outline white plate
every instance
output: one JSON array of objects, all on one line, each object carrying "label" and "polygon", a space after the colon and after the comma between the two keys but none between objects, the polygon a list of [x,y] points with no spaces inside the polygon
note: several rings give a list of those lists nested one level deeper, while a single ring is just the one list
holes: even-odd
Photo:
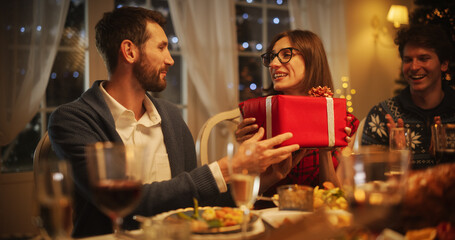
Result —
[{"label": "white plate", "polygon": [[277,209],[279,208],[271,208],[269,209],[261,210],[259,216],[266,222],[273,227],[276,228],[280,227],[286,219],[291,223],[295,223],[304,217],[309,215],[313,213],[311,212],[301,211],[281,210]]},{"label": "white plate", "polygon": [[[232,240],[236,239],[237,240],[241,238],[241,233],[239,232],[235,232],[233,233],[226,233],[204,234],[192,234],[191,236],[191,240],[205,240],[209,239],[224,240]],[[265,231],[265,229],[264,225],[262,221],[254,221],[253,225],[250,231],[247,232],[247,237],[257,236]],[[157,215],[152,218],[154,220],[163,220],[167,217],[171,215],[175,214],[179,212],[184,212],[191,211],[194,209],[192,208],[186,208],[184,209],[179,209],[163,213]],[[204,207],[200,207],[200,209],[204,209]],[[255,211],[251,212],[255,213]]]}]

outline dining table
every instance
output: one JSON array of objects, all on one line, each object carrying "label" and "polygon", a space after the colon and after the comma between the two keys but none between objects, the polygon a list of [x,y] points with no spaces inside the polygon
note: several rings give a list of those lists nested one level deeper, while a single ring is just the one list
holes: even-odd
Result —
[{"label": "dining table", "polygon": [[[280,227],[276,222],[281,221],[287,216],[291,216],[289,217],[297,220],[297,216],[308,214],[304,212],[290,211],[280,211],[276,206],[275,208],[271,208],[259,210],[252,210],[252,214],[258,215],[258,219],[252,223],[247,233],[247,238],[254,240],[265,239],[273,229]],[[241,231],[224,232],[207,234],[190,233],[190,240],[204,240],[208,239],[227,240],[241,239]],[[146,233],[147,229],[142,228],[137,230],[128,231],[128,238],[140,240],[151,239],[155,238],[148,238]],[[80,238],[82,240],[116,240],[114,234],[107,234],[92,237]],[[175,213],[189,210],[187,209],[177,209],[177,210],[166,212],[153,217],[150,219],[161,221],[166,217]]]},{"label": "dining table", "polygon": [[[450,164],[443,164],[423,170],[412,170],[406,177],[405,184],[406,186],[402,202],[394,211],[387,220],[394,220],[395,226],[386,225],[378,231],[371,231],[364,222],[369,219],[359,220],[357,213],[351,206],[344,210],[323,207],[309,211],[301,211],[281,210],[277,207],[273,207],[259,210],[250,211],[258,217],[247,233],[247,239],[260,240],[278,239],[282,240],[305,239],[350,239],[358,233],[358,239],[376,239],[380,236],[384,239],[404,240],[405,234],[417,232],[419,234],[438,234],[438,239],[455,239],[455,210],[453,203],[455,199],[455,163]],[[189,239],[194,240],[214,239],[219,240],[241,239],[240,231],[233,232],[204,234],[196,233],[191,233]],[[134,239],[157,239],[155,238],[147,238],[143,229],[135,230],[128,232]],[[178,209],[173,211],[162,213],[152,217],[154,220],[162,221],[168,216],[188,209]],[[85,238],[82,240],[106,240],[115,239],[113,234],[104,235]],[[369,213],[365,212],[364,216],[368,217]],[[355,207],[362,209],[362,205]],[[406,239],[413,239],[408,237]]]},{"label": "dining table", "polygon": [[[326,239],[343,232],[342,227],[350,223],[343,223],[338,220],[335,221],[330,217],[343,215],[351,218],[350,213],[346,211],[340,210],[327,211],[325,210],[309,211],[281,210],[277,207],[258,210],[251,210],[252,214],[258,216],[258,219],[252,224],[247,233],[247,239],[253,240],[276,239],[292,239],[295,234],[306,236],[305,239]],[[233,240],[242,239],[241,231],[234,231],[234,232],[202,234],[198,233],[191,233],[187,240],[207,240],[211,239],[222,240]],[[142,228],[128,232],[129,238],[133,240],[157,239],[159,238],[150,237],[146,234],[147,229]],[[83,238],[83,240],[116,240],[115,236],[111,234]],[[178,212],[182,212],[188,209],[180,209],[156,215],[153,219],[162,221],[165,217]]]}]

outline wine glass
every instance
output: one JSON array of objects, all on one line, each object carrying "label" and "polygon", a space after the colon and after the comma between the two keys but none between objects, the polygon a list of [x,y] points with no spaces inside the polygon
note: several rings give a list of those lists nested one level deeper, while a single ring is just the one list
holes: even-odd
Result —
[{"label": "wine glass", "polygon": [[399,222],[399,217],[397,214],[400,210],[405,189],[404,182],[408,171],[411,154],[410,151],[390,151],[389,149],[377,146],[364,146],[357,152],[347,154],[342,156],[342,160],[346,165],[345,173],[348,181],[344,181],[343,186],[346,192],[351,211],[354,217],[354,223],[357,227],[366,228],[376,234],[380,233],[383,229],[396,227]]},{"label": "wine glass", "polygon": [[247,230],[250,217],[250,210],[253,206],[258,194],[260,185],[260,180],[259,161],[256,152],[256,143],[242,143],[234,155],[234,144],[230,142],[228,145],[228,153],[230,173],[230,183],[232,196],[236,204],[243,212],[242,229],[242,238],[246,239]]},{"label": "wine glass", "polygon": [[122,230],[123,217],[130,213],[139,203],[142,193],[143,159],[145,156],[143,147],[135,145],[124,145],[120,143],[104,142],[99,142],[86,147],[87,164],[90,184],[94,200],[99,209],[111,218],[115,237],[120,239],[128,234]]},{"label": "wine glass", "polygon": [[72,228],[72,222],[71,217],[72,211],[71,202],[72,204],[73,182],[71,176],[71,170],[70,165],[67,161],[54,159],[42,159],[37,165],[35,172],[35,188],[37,199],[39,206],[39,217],[37,218],[37,222],[43,237],[47,239],[71,239],[70,235]]}]

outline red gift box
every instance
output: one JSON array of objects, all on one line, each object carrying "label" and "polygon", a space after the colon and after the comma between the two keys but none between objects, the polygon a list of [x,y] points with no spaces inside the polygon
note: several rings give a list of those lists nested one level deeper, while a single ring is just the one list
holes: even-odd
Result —
[{"label": "red gift box", "polygon": [[258,125],[263,127],[266,131],[265,138],[269,138],[287,132],[293,132],[293,137],[280,145],[284,145],[298,144],[302,147],[309,148],[334,147],[340,147],[347,146],[345,128],[347,124],[346,103],[346,99],[334,98],[299,96],[275,95],[273,96],[250,99],[240,103],[239,106],[243,118],[255,117]]}]

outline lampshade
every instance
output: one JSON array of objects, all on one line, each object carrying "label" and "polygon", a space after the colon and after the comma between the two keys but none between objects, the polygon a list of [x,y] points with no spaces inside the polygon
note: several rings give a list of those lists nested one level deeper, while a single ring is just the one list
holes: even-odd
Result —
[{"label": "lampshade", "polygon": [[387,20],[393,23],[395,28],[399,28],[400,26],[400,24],[408,24],[409,22],[408,14],[408,10],[406,6],[400,5],[392,5],[389,10],[387,17]]}]

